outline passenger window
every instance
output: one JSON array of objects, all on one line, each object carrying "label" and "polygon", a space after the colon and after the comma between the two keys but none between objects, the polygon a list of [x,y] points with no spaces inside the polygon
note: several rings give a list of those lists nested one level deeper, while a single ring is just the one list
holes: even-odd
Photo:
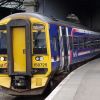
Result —
[{"label": "passenger window", "polygon": [[54,51],[56,52],[58,50],[57,39],[56,37],[53,37],[51,41],[53,46]]},{"label": "passenger window", "polygon": [[68,55],[67,48],[67,36],[66,31],[66,27],[63,26],[61,29],[62,29],[62,35],[63,41],[64,53],[66,57]]},{"label": "passenger window", "polygon": [[54,47],[54,51],[57,51],[57,45],[56,38],[53,38]]},{"label": "passenger window", "polygon": [[90,44],[91,42],[89,37],[87,37],[86,43],[85,43],[88,49],[89,47],[90,49]]},{"label": "passenger window", "polygon": [[87,39],[89,38],[85,37],[84,38],[84,48],[88,48],[87,43]]},{"label": "passenger window", "polygon": [[69,43],[70,49],[71,51],[73,47],[72,42],[72,38],[73,37],[69,36]]},{"label": "passenger window", "polygon": [[73,40],[73,45],[74,49],[78,49],[79,48],[78,45],[79,47],[78,37],[74,37]]},{"label": "passenger window", "polygon": [[95,38],[94,42],[95,48],[99,48],[100,46],[100,40],[98,36],[97,38]]},{"label": "passenger window", "polygon": [[94,42],[95,44],[94,40],[94,39],[95,38],[91,37],[91,48],[94,48]]},{"label": "passenger window", "polygon": [[79,40],[79,48],[82,49],[84,48],[84,37],[81,37],[80,35]]},{"label": "passenger window", "polygon": [[62,27],[62,35],[65,36],[66,36],[66,27]]}]

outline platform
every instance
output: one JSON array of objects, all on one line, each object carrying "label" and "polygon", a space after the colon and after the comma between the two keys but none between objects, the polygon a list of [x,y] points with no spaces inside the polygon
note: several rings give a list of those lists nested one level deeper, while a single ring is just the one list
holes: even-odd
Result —
[{"label": "platform", "polygon": [[91,61],[77,69],[72,72],[57,86],[54,90],[45,100],[100,100],[100,58],[98,59],[94,59],[96,60]]}]

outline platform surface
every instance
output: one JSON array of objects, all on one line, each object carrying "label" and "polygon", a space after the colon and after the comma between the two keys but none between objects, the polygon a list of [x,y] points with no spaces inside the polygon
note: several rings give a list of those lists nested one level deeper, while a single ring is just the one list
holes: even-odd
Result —
[{"label": "platform surface", "polygon": [[77,69],[72,72],[57,86],[54,90],[45,100],[100,100],[100,58],[99,58],[97,59],[96,59],[92,61],[91,61]]}]

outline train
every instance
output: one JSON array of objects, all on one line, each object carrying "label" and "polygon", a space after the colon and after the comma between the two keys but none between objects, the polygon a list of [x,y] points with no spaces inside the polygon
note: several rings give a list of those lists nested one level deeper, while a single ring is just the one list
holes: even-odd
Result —
[{"label": "train", "polygon": [[43,15],[35,13],[27,13],[23,12],[25,13],[18,13],[10,15],[0,20],[0,91],[7,94],[12,95],[39,95],[43,93],[47,87],[51,80],[52,80],[56,73],[65,72],[69,71],[70,70],[70,66],[78,63],[81,62],[85,61],[94,57],[100,53],[100,33],[92,31],[81,25],[76,24],[65,21],[60,20],[53,18],[49,18]]}]

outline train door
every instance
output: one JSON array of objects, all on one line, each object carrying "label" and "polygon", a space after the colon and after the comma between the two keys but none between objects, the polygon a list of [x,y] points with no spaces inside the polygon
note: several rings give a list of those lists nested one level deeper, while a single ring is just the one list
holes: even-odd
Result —
[{"label": "train door", "polygon": [[62,26],[59,27],[60,32],[59,36],[60,46],[60,57],[61,69],[66,69],[68,64],[68,55],[67,42],[67,38],[66,31],[66,27]]},{"label": "train door", "polygon": [[12,20],[12,21],[8,23],[7,28],[8,34],[7,38],[8,36],[8,58],[9,70],[9,74],[12,75],[17,75],[15,74],[19,75],[23,74],[27,75],[31,75],[32,60],[31,51],[31,38],[30,23],[29,21],[23,20],[19,19],[21,20]]},{"label": "train door", "polygon": [[51,24],[50,27],[50,36],[51,50],[52,62],[53,70],[58,69],[60,68],[59,64],[60,62],[60,58],[59,60],[60,56],[60,49],[59,40],[59,36],[58,32],[59,30],[59,26],[55,25],[56,24]]},{"label": "train door", "polygon": [[25,41],[25,27],[16,27],[12,29],[13,35],[12,39],[13,37],[13,53],[14,57],[13,55],[14,61],[14,72],[26,72],[26,67],[25,69],[26,63],[26,56],[25,52],[26,48]]}]

